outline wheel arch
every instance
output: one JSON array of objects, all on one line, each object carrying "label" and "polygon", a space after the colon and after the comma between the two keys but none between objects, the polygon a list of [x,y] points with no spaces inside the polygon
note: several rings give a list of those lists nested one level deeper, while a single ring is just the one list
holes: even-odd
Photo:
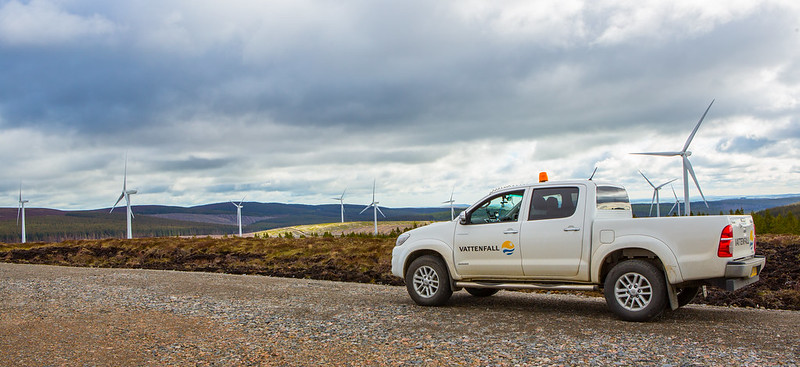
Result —
[{"label": "wheel arch", "polygon": [[644,259],[651,262],[665,273],[668,283],[675,284],[683,282],[683,278],[678,265],[677,259],[671,250],[666,244],[659,240],[651,237],[641,236],[629,236],[620,238],[612,244],[601,246],[592,257],[599,260],[593,262],[592,269],[592,277],[598,284],[603,284],[607,275],[616,264],[629,259]]},{"label": "wheel arch", "polygon": [[405,277],[409,267],[413,261],[420,257],[428,255],[436,257],[442,260],[446,267],[452,281],[454,279],[461,279],[455,272],[454,266],[452,260],[452,249],[442,242],[436,241],[426,242],[424,243],[416,243],[412,245],[414,248],[410,250],[404,261],[402,270],[403,277]]}]

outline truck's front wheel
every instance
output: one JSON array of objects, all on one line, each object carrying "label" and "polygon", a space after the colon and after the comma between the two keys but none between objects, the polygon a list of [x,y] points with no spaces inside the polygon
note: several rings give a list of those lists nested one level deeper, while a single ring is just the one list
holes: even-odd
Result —
[{"label": "truck's front wheel", "polygon": [[613,267],[605,280],[604,289],[605,298],[610,309],[623,320],[630,321],[649,321],[659,316],[665,308],[667,303],[665,279],[663,273],[651,263],[643,260],[628,260],[620,263]]},{"label": "truck's front wheel", "polygon": [[446,267],[440,259],[434,256],[426,255],[418,258],[413,261],[406,272],[405,281],[408,292],[411,297],[417,304],[425,306],[437,306],[445,304],[453,293],[450,284],[449,274]]}]

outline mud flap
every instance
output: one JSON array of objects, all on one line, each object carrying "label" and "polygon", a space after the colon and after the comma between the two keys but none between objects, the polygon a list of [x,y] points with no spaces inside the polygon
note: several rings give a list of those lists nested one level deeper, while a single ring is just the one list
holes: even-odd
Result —
[{"label": "mud flap", "polygon": [[677,290],[676,286],[670,283],[668,275],[665,270],[665,281],[666,281],[669,304],[670,307],[673,311],[679,308],[679,303],[677,297]]}]

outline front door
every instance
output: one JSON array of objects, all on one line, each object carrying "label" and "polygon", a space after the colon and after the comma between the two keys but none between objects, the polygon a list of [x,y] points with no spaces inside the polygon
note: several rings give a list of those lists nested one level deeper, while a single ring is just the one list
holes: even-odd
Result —
[{"label": "front door", "polygon": [[521,257],[518,248],[522,218],[520,212],[524,204],[524,189],[495,194],[491,196],[472,209],[465,213],[464,220],[457,225],[454,240],[454,259],[458,273],[465,277],[522,276]]},{"label": "front door", "polygon": [[527,219],[521,225],[520,249],[522,254],[522,266],[525,277],[560,277],[567,278],[577,276],[581,262],[583,251],[584,232],[591,230],[584,227],[584,222],[586,202],[586,187],[582,185],[575,186],[536,188],[532,191]]}]

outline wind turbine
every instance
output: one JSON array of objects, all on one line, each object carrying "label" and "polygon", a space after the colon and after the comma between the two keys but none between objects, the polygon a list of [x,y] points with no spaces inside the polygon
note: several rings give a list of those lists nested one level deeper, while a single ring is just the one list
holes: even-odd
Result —
[{"label": "wind turbine", "polygon": [[122,192],[120,196],[116,202],[112,207],[109,213],[113,212],[114,209],[124,197],[126,201],[127,213],[127,239],[132,239],[132,222],[133,214],[131,208],[130,199],[130,195],[136,194],[139,191],[135,190],[127,190],[126,186],[127,178],[127,154],[126,156],[124,174],[123,187]]},{"label": "wind turbine", "polygon": [[680,206],[680,201],[677,196],[674,189],[674,186],[671,185],[672,190],[675,198],[675,203],[672,207],[668,214],[668,216],[671,215],[672,211],[676,209],[677,207],[677,215],[679,216],[681,215]]},{"label": "wind turbine", "polygon": [[451,222],[454,218],[454,201],[453,197],[454,191],[455,186],[454,186],[449,200],[447,201],[442,202],[442,204],[450,204],[451,214]]},{"label": "wind turbine", "polygon": [[344,213],[343,198],[345,194],[346,190],[346,188],[342,193],[340,197],[335,197],[331,199],[335,200],[340,201],[341,211],[341,222],[344,223]]},{"label": "wind turbine", "polygon": [[246,196],[246,194],[238,204],[234,202],[231,199],[231,203],[237,208],[237,220],[239,232],[239,237],[242,237],[242,225],[241,214],[241,210],[243,207],[242,203]]},{"label": "wind turbine", "polygon": [[684,200],[685,206],[684,211],[684,215],[691,215],[689,192],[689,185],[688,176],[690,174],[708,209],[708,204],[701,190],[694,171],[688,157],[693,153],[687,150],[701,124],[714,101],[712,100],[688,138],[682,150],[675,152],[655,152],[632,153],[630,154],[663,156],[681,156],[682,160],[684,192]]},{"label": "wind turbine", "polygon": [[379,202],[375,201],[375,182],[374,180],[373,187],[372,196],[372,200],[371,204],[367,205],[359,214],[361,214],[368,209],[368,208],[373,207],[374,215],[374,234],[376,235],[378,234],[377,221],[377,213],[380,212],[380,213],[384,218],[386,217],[384,213],[380,210],[378,206]]},{"label": "wind turbine", "polygon": [[17,220],[17,224],[20,224],[20,214],[21,216],[21,243],[26,243],[26,238],[25,215],[25,203],[29,203],[29,200],[22,200],[22,185],[20,182],[19,203]]},{"label": "wind turbine", "polygon": [[660,217],[660,203],[659,192],[662,187],[678,179],[673,179],[658,186],[655,186],[639,169],[639,172],[647,181],[654,190],[653,198],[651,199],[650,214],[648,215],[652,215],[652,209],[654,200],[657,206],[656,207],[657,217]]}]

